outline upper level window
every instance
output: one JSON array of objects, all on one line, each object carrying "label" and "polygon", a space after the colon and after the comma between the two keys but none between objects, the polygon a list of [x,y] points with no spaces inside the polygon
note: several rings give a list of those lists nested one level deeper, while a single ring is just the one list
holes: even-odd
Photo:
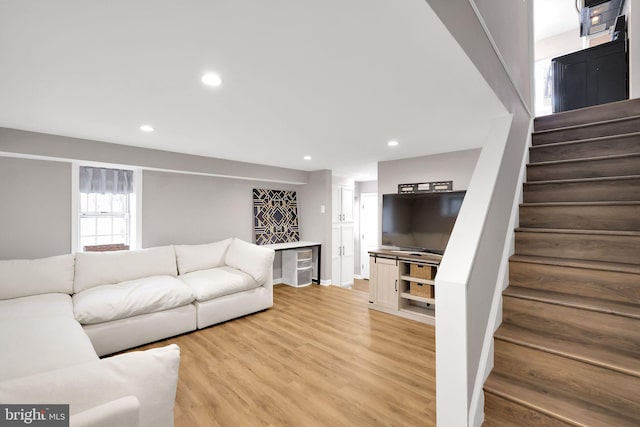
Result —
[{"label": "upper level window", "polygon": [[79,232],[80,248],[85,251],[103,251],[129,249],[131,238],[132,221],[131,208],[131,196],[133,192],[133,171],[128,170],[90,167],[80,166],[79,171],[80,202],[79,207]]}]

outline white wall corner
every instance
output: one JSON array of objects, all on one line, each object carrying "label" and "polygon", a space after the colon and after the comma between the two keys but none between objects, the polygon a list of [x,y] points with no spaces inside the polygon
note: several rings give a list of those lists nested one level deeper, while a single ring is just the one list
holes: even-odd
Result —
[{"label": "white wall corner", "polygon": [[441,280],[437,282],[438,294],[438,316],[436,324],[436,417],[438,426],[467,426],[468,402],[467,398],[468,394],[467,343],[467,320],[466,305],[459,301],[466,301],[466,283],[460,283],[446,282]]},{"label": "white wall corner", "polygon": [[76,162],[72,162],[71,165],[71,234],[71,253],[75,253],[79,251],[80,247],[79,228],[79,164]]},{"label": "white wall corner", "polygon": [[274,278],[273,280],[273,284],[276,285],[282,284],[284,283],[282,279],[283,278]]},{"label": "white wall corner", "polygon": [[142,213],[143,171],[141,168],[137,168],[133,170],[133,183],[134,189],[133,196],[131,199],[131,210],[130,214],[132,219],[129,223],[133,226],[130,230],[130,245],[131,249],[142,249]]}]

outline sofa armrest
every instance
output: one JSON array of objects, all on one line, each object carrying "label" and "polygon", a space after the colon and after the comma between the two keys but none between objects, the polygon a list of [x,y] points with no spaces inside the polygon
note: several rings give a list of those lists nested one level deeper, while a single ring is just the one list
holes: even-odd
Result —
[{"label": "sofa armrest", "polygon": [[225,258],[225,264],[242,271],[250,275],[261,285],[267,287],[272,287],[273,281],[273,262],[276,252],[272,249],[263,247],[234,238],[227,251]]},{"label": "sofa armrest", "polygon": [[139,421],[140,403],[136,396],[127,396],[106,403],[75,414],[70,417],[70,427],[110,427],[114,426],[123,427],[139,427]]},{"label": "sofa armrest", "polygon": [[177,385],[180,356],[180,349],[176,344],[172,344],[164,347],[127,353],[86,363],[23,377],[15,378],[0,382],[0,401],[4,404],[69,404],[71,417],[117,399],[134,396],[139,400],[139,427],[172,427],[174,419],[173,412]]}]

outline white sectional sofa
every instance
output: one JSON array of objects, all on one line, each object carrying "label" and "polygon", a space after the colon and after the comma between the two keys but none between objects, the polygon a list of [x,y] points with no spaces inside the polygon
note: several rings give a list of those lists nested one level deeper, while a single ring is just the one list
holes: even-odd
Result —
[{"label": "white sectional sofa", "polygon": [[273,305],[272,267],[274,251],[236,239],[228,239],[205,245],[181,245],[108,253],[79,253],[34,260],[18,260],[0,261],[0,335],[3,341],[0,357],[0,403],[39,404],[69,403],[72,426],[173,426],[173,413],[180,355],[177,345],[99,359],[105,355],[204,327],[268,308]]}]

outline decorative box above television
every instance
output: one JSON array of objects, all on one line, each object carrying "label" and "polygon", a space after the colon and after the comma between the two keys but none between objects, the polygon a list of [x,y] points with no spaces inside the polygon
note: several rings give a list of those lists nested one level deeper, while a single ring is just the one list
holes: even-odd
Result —
[{"label": "decorative box above television", "polygon": [[415,183],[411,184],[398,184],[398,194],[418,193],[425,192],[431,192],[452,191],[452,181],[440,181],[436,182]]}]

